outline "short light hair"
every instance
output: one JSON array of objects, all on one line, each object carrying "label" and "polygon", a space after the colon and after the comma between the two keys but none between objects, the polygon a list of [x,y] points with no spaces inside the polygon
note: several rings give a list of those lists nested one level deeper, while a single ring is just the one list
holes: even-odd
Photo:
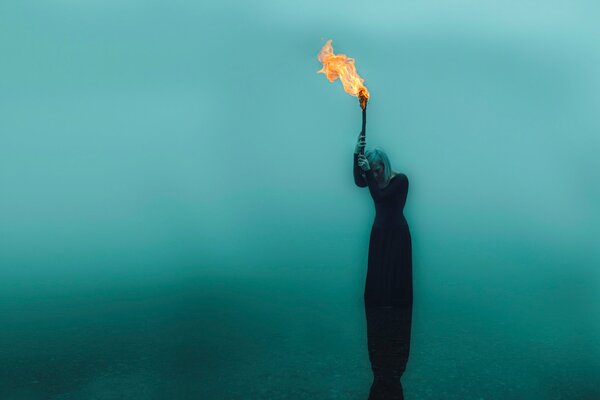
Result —
[{"label": "short light hair", "polygon": [[374,149],[365,151],[365,155],[370,165],[376,162],[382,163],[383,167],[384,178],[386,183],[390,180],[392,172],[391,166],[387,155],[385,151],[380,147],[375,147]]}]

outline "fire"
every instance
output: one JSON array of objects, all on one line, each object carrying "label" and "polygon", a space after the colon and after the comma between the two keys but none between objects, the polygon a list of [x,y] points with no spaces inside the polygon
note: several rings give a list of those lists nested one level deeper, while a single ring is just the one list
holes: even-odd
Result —
[{"label": "fire", "polygon": [[333,54],[332,40],[328,40],[321,50],[318,55],[318,60],[323,64],[323,68],[316,73],[324,73],[330,82],[334,82],[339,77],[344,89],[349,94],[359,98],[360,104],[364,111],[369,97],[369,93],[367,89],[363,84],[364,80],[356,73],[355,60],[343,54]]}]

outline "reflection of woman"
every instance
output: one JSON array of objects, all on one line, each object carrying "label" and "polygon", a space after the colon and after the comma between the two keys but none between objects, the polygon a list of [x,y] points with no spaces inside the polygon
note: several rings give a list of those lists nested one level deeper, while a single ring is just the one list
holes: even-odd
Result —
[{"label": "reflection of woman", "polygon": [[406,368],[410,350],[412,315],[412,307],[365,307],[367,327],[368,351],[374,378],[369,393],[369,400],[399,400],[404,399],[403,388],[400,380]]},{"label": "reflection of woman", "polygon": [[380,147],[363,153],[366,144],[364,133],[360,132],[354,155],[354,177],[356,185],[360,187],[368,187],[375,204],[376,215],[371,229],[368,258],[368,266],[364,294],[365,307],[386,306],[411,306],[413,301],[412,282],[412,262],[411,237],[409,227],[403,213],[409,185],[406,175],[392,171],[387,155]]}]

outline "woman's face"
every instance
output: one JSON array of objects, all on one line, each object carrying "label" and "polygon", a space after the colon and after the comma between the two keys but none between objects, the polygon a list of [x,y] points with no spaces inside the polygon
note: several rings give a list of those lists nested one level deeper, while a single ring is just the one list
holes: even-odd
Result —
[{"label": "woman's face", "polygon": [[384,173],[384,165],[380,162],[374,162],[371,166],[372,171],[374,177],[379,184],[384,183],[385,176]]}]

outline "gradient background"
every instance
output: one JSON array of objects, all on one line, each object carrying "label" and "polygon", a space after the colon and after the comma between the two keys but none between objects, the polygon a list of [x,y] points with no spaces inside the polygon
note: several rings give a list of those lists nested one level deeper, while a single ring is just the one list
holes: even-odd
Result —
[{"label": "gradient background", "polygon": [[353,186],[351,159],[362,116],[356,99],[318,73],[317,51],[331,37],[335,52],[352,56],[370,91],[367,145],[385,147],[394,168],[409,175],[410,189],[405,213],[413,236],[415,302],[411,355],[403,380],[407,399],[600,399],[600,227],[600,6],[595,1],[506,1],[502,3],[467,1],[372,2],[341,1],[235,2],[75,0],[9,1],[0,2],[0,397],[4,399],[333,399],[366,398],[371,379],[362,300],[370,225],[375,212],[368,191]]}]

